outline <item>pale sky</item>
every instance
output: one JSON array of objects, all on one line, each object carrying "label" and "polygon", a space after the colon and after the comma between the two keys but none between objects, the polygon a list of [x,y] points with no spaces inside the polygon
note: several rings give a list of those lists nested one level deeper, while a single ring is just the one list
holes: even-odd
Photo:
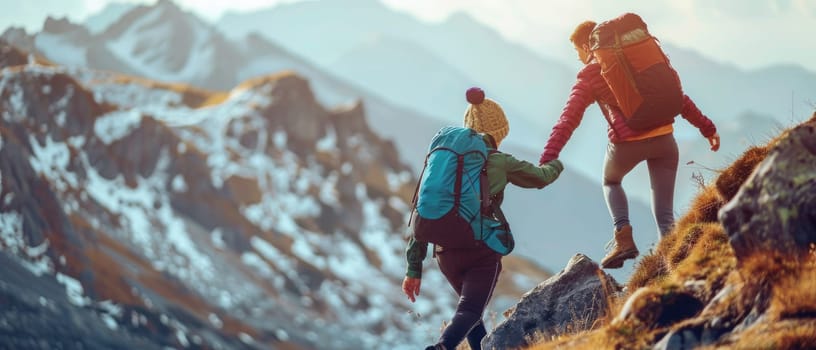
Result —
[{"label": "pale sky", "polygon": [[[567,38],[575,25],[586,19],[600,21],[614,17],[624,12],[637,12],[649,23],[651,32],[661,40],[683,47],[694,49],[717,61],[731,63],[747,70],[780,63],[797,63],[811,71],[816,71],[816,42],[812,34],[816,25],[816,0],[527,0],[381,0],[396,10],[409,12],[427,21],[442,21],[453,12],[466,11],[482,22],[493,27],[506,37],[544,54],[564,60],[573,60],[574,53],[569,45]],[[66,16],[73,21],[81,21],[113,0],[0,0],[0,28],[4,29],[12,25],[25,27],[30,31],[39,31],[47,15],[59,17]],[[181,7],[199,14],[207,20],[215,21],[226,11],[249,11],[293,0],[175,0]],[[121,2],[152,3],[156,0],[119,0]]]}]

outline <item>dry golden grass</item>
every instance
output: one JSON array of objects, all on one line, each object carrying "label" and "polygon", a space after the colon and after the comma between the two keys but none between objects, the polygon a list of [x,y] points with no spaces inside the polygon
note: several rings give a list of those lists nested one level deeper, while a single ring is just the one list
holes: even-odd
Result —
[{"label": "dry golden grass", "polygon": [[660,255],[652,253],[644,256],[636,263],[637,267],[633,272],[633,274],[627,284],[627,290],[635,290],[657,281],[658,282],[665,278],[669,272],[666,264],[666,260]]},{"label": "dry golden grass", "polygon": [[686,226],[695,223],[714,223],[718,222],[718,211],[726,203],[715,186],[707,186],[701,188],[699,193],[692,201],[686,215],[679,219],[677,223],[678,227]]},{"label": "dry golden grass", "polygon": [[[674,283],[681,283],[685,281],[706,281],[709,293],[721,287],[727,276],[736,266],[736,260],[727,235],[720,224],[705,223],[690,226],[685,232],[679,231],[686,234],[682,237],[690,237],[689,240],[682,241],[672,255],[677,260],[672,271],[672,278]],[[680,260],[678,256],[684,254],[685,249],[689,249],[687,255]],[[693,240],[692,247],[686,248],[686,244]]]},{"label": "dry golden grass", "polygon": [[[717,220],[717,213],[728,200],[732,199],[756,167],[768,154],[771,148],[788,134],[790,130],[784,130],[766,145],[749,148],[732,164],[721,172],[713,184],[702,187],[690,206],[688,213],[679,219],[674,230],[660,241],[653,252],[641,258],[627,284],[628,295],[611,303],[610,310],[617,317],[605,320],[599,329],[545,340],[529,349],[632,349],[649,348],[667,331],[694,324],[704,324],[713,319],[742,321],[752,310],[765,315],[746,329],[734,334],[707,348],[752,349],[795,349],[816,348],[816,244],[804,256],[783,256],[765,252],[756,254],[738,265],[724,228]],[[707,307],[698,315],[686,315],[661,326],[649,316],[656,303],[678,293],[692,296]],[[626,317],[620,318],[623,303],[633,297],[638,298],[627,303]]]},{"label": "dry golden grass", "polygon": [[743,276],[752,276],[751,280],[761,283],[769,288],[771,296],[768,311],[770,316],[779,319],[807,317],[816,318],[816,254],[813,249],[809,252],[798,257],[792,254],[785,255],[775,252],[757,253],[749,257],[740,271]]},{"label": "dry golden grass", "polygon": [[718,190],[725,202],[729,201],[735,196],[739,189],[753,171],[757,164],[763,160],[768,154],[770,147],[764,146],[754,146],[745,151],[742,156],[733,163],[720,174],[715,182]]},{"label": "dry golden grass", "polygon": [[743,317],[752,309],[766,310],[764,317],[746,329],[703,349],[816,349],[816,246],[812,245],[811,251],[800,256],[784,255],[777,253],[757,253],[748,258],[743,265],[729,276],[729,283],[738,286],[729,298],[707,313],[711,316],[734,318]]},{"label": "dry golden grass", "polygon": [[[697,223],[684,217],[672,232],[661,240],[652,254],[644,256],[637,264],[632,276],[627,284],[627,290],[632,291],[648,285],[659,284],[671,285],[687,280],[713,279],[721,280],[734,265],[733,253],[722,226],[718,223],[703,222]],[[704,193],[717,192],[709,188],[705,188]]]},{"label": "dry golden grass", "polygon": [[812,318],[808,320],[785,320],[774,322],[761,323],[741,333],[733,343],[728,343],[718,344],[712,347],[716,349],[736,349],[740,350],[769,349],[789,349],[793,350],[804,349],[812,349],[816,348],[816,321]]},{"label": "dry golden grass", "polygon": [[267,83],[298,76],[294,71],[286,70],[278,73],[260,76],[250,79],[246,80],[240,84],[235,88],[236,90],[247,89],[251,89],[262,85]]}]

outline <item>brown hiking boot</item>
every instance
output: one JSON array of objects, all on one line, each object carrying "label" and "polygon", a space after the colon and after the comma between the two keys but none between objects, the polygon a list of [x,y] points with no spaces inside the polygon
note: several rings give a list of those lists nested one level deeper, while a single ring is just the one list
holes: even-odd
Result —
[{"label": "brown hiking boot", "polygon": [[614,233],[614,239],[607,244],[607,251],[611,245],[613,246],[612,251],[607,254],[601,262],[602,268],[613,269],[621,268],[625,260],[632,259],[638,256],[639,252],[632,237],[632,228],[630,225],[626,225],[619,230],[616,229]]}]

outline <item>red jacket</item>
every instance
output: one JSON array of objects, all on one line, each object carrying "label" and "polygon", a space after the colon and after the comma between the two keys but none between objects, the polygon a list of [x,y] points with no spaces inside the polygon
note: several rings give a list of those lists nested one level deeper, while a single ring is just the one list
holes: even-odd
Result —
[{"label": "red jacket", "polygon": [[[624,121],[623,116],[611,91],[600,73],[600,65],[595,62],[590,62],[579,72],[566,104],[559,119],[553,129],[540,159],[541,164],[558,157],[560,152],[582,120],[586,108],[593,102],[597,102],[602,112],[611,123],[608,127],[608,135],[610,142],[615,143],[638,138],[654,131],[635,131],[627,127]],[[684,100],[681,115],[693,125],[698,128],[704,137],[710,137],[716,133],[716,128],[712,121],[702,113],[688,96],[684,94]],[[671,132],[670,127],[666,133]]]}]

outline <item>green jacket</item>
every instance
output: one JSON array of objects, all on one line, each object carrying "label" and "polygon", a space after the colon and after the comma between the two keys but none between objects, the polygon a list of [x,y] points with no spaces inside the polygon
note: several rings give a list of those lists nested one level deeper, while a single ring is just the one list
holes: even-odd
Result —
[{"label": "green jacket", "polygon": [[[510,183],[523,188],[542,188],[556,180],[563,169],[562,163],[558,160],[553,160],[540,166],[535,165],[529,162],[517,159],[510,154],[502,153],[493,153],[488,156],[487,171],[490,193],[494,195],[502,191]],[[413,278],[421,278],[422,268],[422,263],[427,254],[428,243],[416,241],[412,235],[409,240],[406,256],[408,265],[406,276]]]}]

